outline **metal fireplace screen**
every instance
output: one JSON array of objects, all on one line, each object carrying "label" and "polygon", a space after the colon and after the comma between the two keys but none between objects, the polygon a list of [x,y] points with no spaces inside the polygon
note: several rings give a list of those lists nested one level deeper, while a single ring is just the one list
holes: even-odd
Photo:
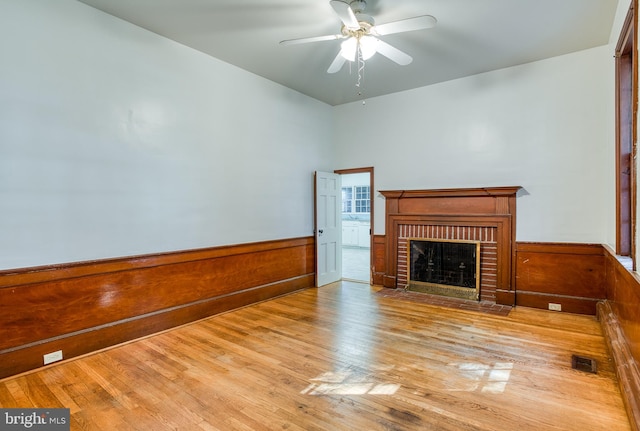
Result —
[{"label": "metal fireplace screen", "polygon": [[407,246],[409,253],[408,259],[409,269],[409,282],[405,289],[409,290],[466,299],[479,300],[480,284],[479,272],[480,268],[480,241],[450,240],[423,238],[409,238]]}]

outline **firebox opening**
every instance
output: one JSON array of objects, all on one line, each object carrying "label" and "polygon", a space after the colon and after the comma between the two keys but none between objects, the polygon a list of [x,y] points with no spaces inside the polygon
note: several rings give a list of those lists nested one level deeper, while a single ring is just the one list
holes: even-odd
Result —
[{"label": "firebox opening", "polygon": [[479,300],[480,296],[480,241],[431,239],[432,238],[409,238],[407,250],[409,250],[409,282],[405,289],[414,291],[441,295],[466,299]]}]

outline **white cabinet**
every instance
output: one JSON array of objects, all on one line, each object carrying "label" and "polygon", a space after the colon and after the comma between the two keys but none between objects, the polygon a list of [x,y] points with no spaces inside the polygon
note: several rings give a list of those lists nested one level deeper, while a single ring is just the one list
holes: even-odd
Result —
[{"label": "white cabinet", "polygon": [[352,222],[343,222],[342,227],[342,245],[351,246],[358,246],[358,223]]},{"label": "white cabinet", "polygon": [[359,225],[358,228],[358,246],[361,247],[369,248],[371,246],[370,241],[370,227],[367,223],[366,225]]},{"label": "white cabinet", "polygon": [[352,222],[342,222],[342,245],[347,246],[363,247],[368,248],[370,247],[370,227],[368,223]]}]

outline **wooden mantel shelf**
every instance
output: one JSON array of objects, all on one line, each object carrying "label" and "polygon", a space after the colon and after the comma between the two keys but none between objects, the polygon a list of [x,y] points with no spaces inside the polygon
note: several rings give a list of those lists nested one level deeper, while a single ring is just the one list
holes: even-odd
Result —
[{"label": "wooden mantel shelf", "polygon": [[505,196],[514,195],[523,187],[519,186],[510,186],[506,187],[494,187],[472,188],[433,189],[427,190],[398,190],[378,191],[386,198],[418,198],[441,197],[462,197],[485,196]]}]

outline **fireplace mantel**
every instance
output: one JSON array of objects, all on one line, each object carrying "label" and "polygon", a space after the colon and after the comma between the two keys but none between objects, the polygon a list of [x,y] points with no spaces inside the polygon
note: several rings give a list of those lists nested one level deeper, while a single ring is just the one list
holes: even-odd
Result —
[{"label": "fireplace mantel", "polygon": [[509,196],[514,195],[522,188],[519,186],[512,186],[510,187],[495,187],[473,188],[432,189],[418,190],[403,190],[381,191],[379,192],[387,198],[424,198],[447,197],[460,197],[483,196]]},{"label": "fireplace mantel", "polygon": [[456,235],[462,230],[462,235],[490,235],[490,241],[485,241],[495,254],[496,266],[492,273],[485,277],[488,284],[482,299],[509,305],[515,305],[514,254],[516,210],[516,194],[521,189],[520,185],[509,187],[497,187],[415,190],[399,190],[379,191],[386,198],[386,212],[385,231],[386,235],[385,262],[386,271],[383,281],[385,287],[402,287],[403,267],[403,242],[400,238],[416,231],[425,232],[444,238],[450,235]]}]

